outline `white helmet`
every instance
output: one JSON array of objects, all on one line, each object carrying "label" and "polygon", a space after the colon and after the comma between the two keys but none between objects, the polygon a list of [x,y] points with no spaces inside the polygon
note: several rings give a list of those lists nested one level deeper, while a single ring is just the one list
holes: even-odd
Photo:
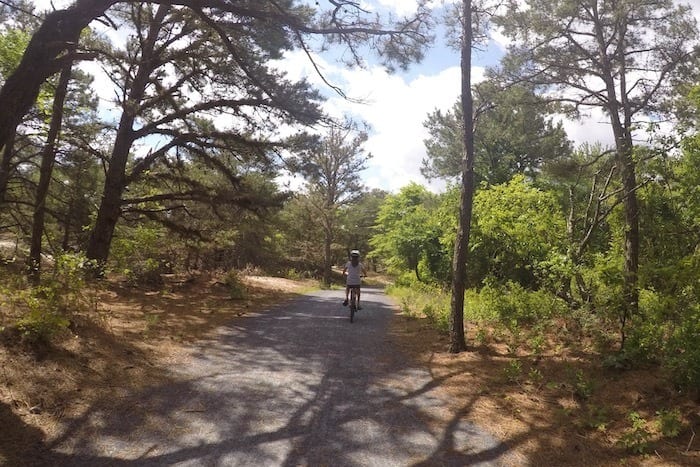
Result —
[{"label": "white helmet", "polygon": [[350,255],[352,257],[359,257],[360,255],[360,254],[359,250],[355,249],[353,250],[351,250]]}]

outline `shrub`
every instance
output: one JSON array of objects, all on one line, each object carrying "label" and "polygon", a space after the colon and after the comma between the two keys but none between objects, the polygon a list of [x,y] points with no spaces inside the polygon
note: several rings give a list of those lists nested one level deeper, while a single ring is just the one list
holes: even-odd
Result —
[{"label": "shrub", "polygon": [[430,303],[423,306],[422,312],[435,328],[442,332],[448,332],[449,330],[450,309],[435,303]]},{"label": "shrub", "polygon": [[508,382],[513,383],[519,384],[522,377],[523,370],[521,361],[516,359],[512,359],[509,363],[503,370],[503,374]]},{"label": "shrub", "polygon": [[410,286],[401,285],[395,284],[387,288],[387,293],[399,299],[404,314],[411,317],[425,316],[436,329],[445,332],[449,329],[450,297],[441,289],[437,287],[421,283],[414,280]]},{"label": "shrub", "polygon": [[680,410],[676,409],[671,410],[661,410],[656,413],[657,417],[657,422],[659,430],[664,437],[673,438],[679,435],[683,427]]},{"label": "shrub", "polygon": [[224,284],[227,286],[231,299],[237,300],[246,298],[248,293],[247,288],[236,271],[230,269],[225,275],[223,279]]},{"label": "shrub", "polygon": [[21,331],[23,338],[30,342],[48,342],[54,336],[65,330],[70,325],[70,317],[86,311],[94,306],[94,299],[86,292],[84,280],[85,270],[90,265],[84,256],[73,254],[63,254],[55,258],[55,264],[52,273],[41,285],[24,289],[17,292],[13,302],[26,310],[23,316],[17,322],[17,328]]},{"label": "shrub", "polygon": [[46,343],[50,341],[53,336],[65,330],[70,323],[60,308],[60,300],[56,294],[56,290],[52,288],[39,286],[20,293],[19,299],[23,301],[28,310],[24,316],[17,321],[17,326],[25,340],[31,343]]},{"label": "shrub", "polygon": [[685,318],[671,333],[665,345],[665,351],[664,366],[670,370],[674,382],[680,387],[686,389],[696,389],[700,387],[700,331],[700,309],[696,309],[694,313],[689,313]]},{"label": "shrub", "polygon": [[162,274],[166,273],[169,269],[161,262],[152,258],[145,258],[147,259],[134,261],[131,266],[123,271],[129,284],[134,285],[141,285],[149,287],[159,287],[163,285],[163,281]]},{"label": "shrub", "polygon": [[504,285],[492,284],[486,284],[479,293],[480,306],[477,308],[481,317],[491,317],[502,323],[514,326],[535,324],[552,317],[565,314],[567,307],[564,301],[543,290],[533,291],[527,290],[517,283],[509,282]]},{"label": "shrub", "polygon": [[573,384],[574,391],[574,395],[578,398],[582,400],[588,400],[592,396],[594,389],[594,383],[590,380],[586,378],[583,372],[580,370],[576,372],[574,386]]},{"label": "shrub", "polygon": [[607,431],[607,427],[610,422],[610,415],[607,407],[595,405],[586,406],[586,409],[582,416],[583,426],[588,429],[592,429],[601,432]]},{"label": "shrub", "polygon": [[685,290],[673,297],[649,290],[641,290],[640,295],[640,312],[629,328],[629,335],[624,354],[630,363],[656,361],[669,371],[671,378],[678,387],[688,389],[700,387],[700,326],[700,305],[695,302],[695,293]]},{"label": "shrub", "polygon": [[622,436],[618,442],[622,446],[633,453],[642,454],[648,452],[650,445],[651,434],[647,427],[647,422],[638,412],[631,412],[628,416],[631,426]]},{"label": "shrub", "polygon": [[161,275],[168,272],[172,269],[172,262],[169,255],[163,252],[167,249],[164,244],[165,234],[158,228],[140,226],[133,229],[123,229],[122,236],[114,239],[110,251],[111,262],[116,271],[125,275],[128,282],[133,285],[143,285],[151,287],[160,287],[163,283]]}]

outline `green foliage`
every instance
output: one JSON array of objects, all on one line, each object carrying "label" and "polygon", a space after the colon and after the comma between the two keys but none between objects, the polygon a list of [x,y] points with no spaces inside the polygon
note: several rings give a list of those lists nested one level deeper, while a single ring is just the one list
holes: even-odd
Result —
[{"label": "green foliage", "polygon": [[59,334],[69,326],[71,317],[87,311],[94,307],[93,298],[86,292],[84,280],[85,272],[89,264],[83,255],[69,254],[63,254],[55,258],[55,264],[52,274],[39,286],[26,288],[17,292],[13,302],[27,311],[17,322],[17,326],[27,341],[32,342],[49,342],[53,336]]},{"label": "green foliage", "polygon": [[543,383],[544,377],[542,373],[538,368],[532,367],[528,372],[528,378],[529,382],[537,388],[541,388]]},{"label": "green foliage", "polygon": [[658,429],[663,436],[669,438],[674,438],[678,436],[683,428],[683,424],[681,416],[680,410],[676,409],[670,410],[661,410],[656,412]]},{"label": "green foliage", "polygon": [[531,291],[526,289],[518,283],[508,282],[504,285],[494,284],[487,284],[479,291],[478,296],[471,292],[466,295],[467,302],[470,306],[466,307],[468,316],[474,319],[484,319],[496,321],[515,327],[523,325],[534,325],[542,321],[565,314],[567,310],[566,304],[560,299],[543,290],[537,291]]},{"label": "green foliage", "polygon": [[583,414],[582,420],[584,427],[601,432],[606,431],[610,421],[609,409],[607,407],[595,405],[588,405]]},{"label": "green foliage", "polygon": [[[561,124],[555,125],[547,118],[548,106],[527,87],[514,85],[503,89],[496,80],[480,82],[475,89],[475,108],[481,108],[479,117],[475,127],[475,170],[478,182],[485,181],[492,185],[505,182],[517,174],[535,178],[546,163],[571,152],[570,143]],[[428,178],[454,179],[461,174],[461,162],[463,151],[463,130],[461,106],[458,102],[452,109],[446,112],[438,110],[430,114],[425,124],[430,136],[426,143],[427,157],[422,162],[421,172]]]},{"label": "green foliage", "polygon": [[523,176],[516,176],[510,182],[480,190],[474,198],[474,223],[472,229],[470,260],[471,269],[476,268],[482,281],[487,277],[500,282],[515,281],[526,287],[536,288],[549,273],[548,269],[554,258],[560,257],[566,250],[566,228],[562,212],[554,195],[540,190],[527,183]]},{"label": "green foliage", "polygon": [[299,280],[303,278],[304,277],[303,273],[294,268],[289,268],[284,272],[283,277],[284,277],[291,280]]},{"label": "green foliage", "polygon": [[369,242],[372,247],[371,257],[378,259],[393,273],[398,274],[407,270],[415,273],[417,281],[428,282],[437,278],[444,279],[446,260],[449,256],[441,240],[441,229],[433,214],[437,202],[436,197],[420,185],[413,183],[401,189],[398,194],[387,196],[380,208],[375,225],[375,233]]},{"label": "green foliage", "polygon": [[112,247],[110,251],[111,259],[115,269],[126,276],[128,282],[135,285],[150,286],[160,286],[163,282],[161,275],[169,270],[170,259],[168,254],[167,237],[164,229],[152,226],[140,225],[132,229],[124,227],[120,228],[121,236],[112,242]]},{"label": "green foliage", "polygon": [[28,290],[19,296],[28,310],[24,317],[17,321],[17,326],[23,336],[28,342],[36,343],[41,342],[49,342],[53,336],[67,329],[70,322],[61,309],[60,299],[56,294],[56,290],[53,288],[40,286]]},{"label": "green foliage", "polygon": [[602,363],[605,368],[609,369],[618,370],[618,371],[630,369],[632,366],[632,360],[629,355],[626,351],[621,351],[605,356],[603,359]]},{"label": "green foliage", "polygon": [[700,275],[700,251],[697,246],[700,242],[700,187],[700,138],[696,135],[683,139],[683,152],[680,158],[657,158],[651,161],[647,169],[661,174],[659,183],[650,183],[640,191],[643,241],[642,246],[644,261],[640,268],[640,282],[643,288],[640,292],[639,315],[633,319],[629,334],[629,344],[627,349],[634,360],[650,359],[659,363],[668,370],[672,381],[681,388],[690,389],[700,387],[700,283],[697,279]]},{"label": "green foliage", "polygon": [[436,304],[427,304],[423,306],[422,313],[432,324],[438,330],[445,333],[449,331],[449,318],[450,312],[449,307],[445,308],[443,304],[442,308]]},{"label": "green foliage", "polygon": [[574,395],[578,398],[582,400],[588,400],[592,396],[594,389],[594,385],[593,381],[589,380],[581,370],[577,370],[575,374],[575,378],[573,386],[574,390]]},{"label": "green foliage", "polygon": [[627,417],[631,425],[631,426],[618,441],[618,444],[630,451],[637,454],[643,454],[649,451],[650,445],[651,433],[647,427],[647,421],[637,412],[631,412]]},{"label": "green foliage", "polygon": [[522,378],[523,370],[521,360],[513,359],[504,367],[503,372],[504,376],[509,383],[519,384]]},{"label": "green foliage", "polygon": [[22,57],[31,36],[28,32],[18,29],[8,29],[0,35],[0,77],[6,78],[10,72],[16,68]]},{"label": "green foliage", "polygon": [[623,354],[625,366],[641,362],[653,361],[660,363],[662,367],[668,370],[671,378],[678,387],[685,389],[700,388],[700,307],[693,293],[683,293],[673,296],[664,295],[650,290],[641,290],[640,295],[640,311],[629,331],[628,341]]},{"label": "green foliage", "polygon": [[664,346],[664,364],[670,371],[673,379],[681,388],[692,390],[700,387],[700,307],[695,307],[694,311],[683,317],[677,325],[673,327]]},{"label": "green foliage", "polygon": [[148,335],[150,333],[154,330],[160,320],[160,315],[153,313],[149,313],[145,315],[146,326],[145,324],[144,334]]},{"label": "green foliage", "polygon": [[480,327],[479,327],[476,332],[474,338],[475,342],[479,345],[481,346],[485,345],[488,341],[489,335],[488,337],[488,333],[484,328]]},{"label": "green foliage", "polygon": [[238,300],[246,298],[248,293],[247,288],[236,271],[230,269],[225,275],[223,279],[223,283],[227,286],[231,299]]},{"label": "green foliage", "polygon": [[450,295],[443,290],[437,287],[417,282],[414,277],[409,277],[400,282],[387,288],[387,293],[397,298],[401,304],[402,312],[409,317],[426,317],[434,327],[442,332],[447,332],[449,327]]},{"label": "green foliage", "polygon": [[545,345],[546,335],[537,328],[536,331],[528,340],[528,344],[530,348],[533,355],[540,355]]}]

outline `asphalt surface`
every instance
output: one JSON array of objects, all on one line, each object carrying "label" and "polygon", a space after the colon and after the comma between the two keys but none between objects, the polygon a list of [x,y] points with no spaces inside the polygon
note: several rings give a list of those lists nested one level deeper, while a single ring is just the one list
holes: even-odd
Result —
[{"label": "asphalt surface", "polygon": [[[174,382],[115,400],[83,418],[69,421],[51,451],[37,459],[40,465],[129,466],[477,466],[524,465],[504,445],[483,430],[446,411],[443,398],[427,370],[410,362],[387,340],[387,328],[393,313],[391,301],[379,290],[362,289],[363,307],[351,325],[348,308],[341,306],[343,291],[318,291],[270,309],[237,319],[210,339],[193,346],[186,366],[175,370]],[[451,420],[436,427],[435,419]]]}]

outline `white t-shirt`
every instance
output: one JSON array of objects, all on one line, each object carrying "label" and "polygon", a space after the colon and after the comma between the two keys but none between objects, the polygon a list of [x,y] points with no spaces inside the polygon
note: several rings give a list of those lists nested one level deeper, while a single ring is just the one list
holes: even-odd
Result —
[{"label": "white t-shirt", "polygon": [[348,261],[345,266],[347,274],[346,284],[352,286],[361,285],[361,273],[363,269],[362,263],[358,262],[357,266],[353,266],[351,261]]}]

